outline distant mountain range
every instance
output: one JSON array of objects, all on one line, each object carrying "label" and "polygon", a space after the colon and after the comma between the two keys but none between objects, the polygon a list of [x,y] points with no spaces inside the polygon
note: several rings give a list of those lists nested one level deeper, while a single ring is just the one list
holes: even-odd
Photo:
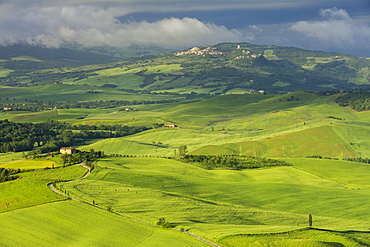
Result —
[{"label": "distant mountain range", "polygon": [[[132,74],[137,78],[137,85],[130,84],[130,89],[153,91],[162,91],[166,90],[205,93],[234,93],[260,91],[279,93],[304,90],[309,91],[317,91],[339,89],[365,89],[370,88],[370,59],[341,53],[307,50],[291,47],[270,46],[245,43],[224,43],[213,46],[195,47],[187,50],[166,52],[161,53],[157,50],[143,49],[137,47],[130,49],[122,50],[103,48],[96,48],[87,50],[71,48],[52,49],[24,46],[20,45],[0,48],[0,81],[1,85],[20,86],[28,85],[22,78],[33,81],[33,86],[55,82],[56,78],[51,78],[39,70],[73,67],[73,74],[59,73],[57,79],[61,82],[75,78],[83,78],[86,85],[97,76],[104,82],[104,77],[96,72],[106,69],[119,68],[127,65],[126,69],[141,69]],[[171,66],[178,66],[177,70],[165,69],[153,71],[149,68],[166,65]],[[119,88],[126,88],[125,76],[115,85]],[[97,66],[92,66],[87,69],[86,65],[101,64]],[[107,77],[107,83],[111,83]]]}]

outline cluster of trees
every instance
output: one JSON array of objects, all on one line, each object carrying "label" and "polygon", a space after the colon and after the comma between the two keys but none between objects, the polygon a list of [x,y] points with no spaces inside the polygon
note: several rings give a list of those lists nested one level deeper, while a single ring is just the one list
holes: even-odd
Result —
[{"label": "cluster of trees", "polygon": [[336,90],[332,89],[334,90],[324,90],[311,92],[321,96],[327,96],[337,94],[343,92],[343,93],[347,91],[345,90]]},{"label": "cluster of trees", "polygon": [[171,226],[170,222],[168,222],[164,217],[160,217],[162,218],[159,218],[156,224],[156,225],[166,228],[170,228]]},{"label": "cluster of trees", "polygon": [[272,159],[264,158],[249,156],[225,155],[220,156],[220,155],[216,156],[212,155],[188,155],[180,159],[180,160],[187,163],[192,163],[198,165],[207,169],[235,169],[239,170],[244,169],[249,169],[266,167],[281,166],[289,166],[289,164],[283,161],[274,160]]},{"label": "cluster of trees", "polygon": [[131,126],[107,125],[98,126],[78,125],[73,125],[66,123],[62,123],[55,121],[48,121],[45,123],[18,123],[5,120],[0,120],[0,153],[24,151],[29,151],[34,150],[38,153],[45,153],[58,150],[61,146],[71,146],[83,144],[88,139],[110,138],[121,137],[144,131],[150,129],[150,128],[143,126]]},{"label": "cluster of trees", "polygon": [[288,101],[299,101],[299,98],[292,95],[291,97],[286,99]]},{"label": "cluster of trees", "polygon": [[368,91],[361,91],[359,92],[353,92],[337,97],[335,101],[341,106],[344,107],[344,106],[348,106],[357,111],[359,111],[370,110],[370,92]]},{"label": "cluster of trees", "polygon": [[69,165],[77,164],[83,162],[83,160],[85,164],[89,166],[93,169],[94,165],[90,161],[94,158],[99,158],[104,156],[104,152],[102,151],[96,151],[93,149],[92,149],[88,152],[80,152],[72,154],[63,154],[59,157],[62,159],[63,163],[64,166]]},{"label": "cluster of trees", "polygon": [[319,155],[308,155],[310,156],[306,156],[306,158],[312,158],[323,159],[327,159],[340,160],[337,158],[327,157],[323,157]]},{"label": "cluster of trees", "polygon": [[13,180],[17,177],[13,176],[11,176],[17,173],[17,171],[9,169],[4,168],[0,168],[0,182],[3,182]]},{"label": "cluster of trees", "polygon": [[80,153],[76,153],[78,154],[63,154],[59,157],[62,159],[63,163],[64,166],[69,165],[81,163],[83,160],[83,155]]}]

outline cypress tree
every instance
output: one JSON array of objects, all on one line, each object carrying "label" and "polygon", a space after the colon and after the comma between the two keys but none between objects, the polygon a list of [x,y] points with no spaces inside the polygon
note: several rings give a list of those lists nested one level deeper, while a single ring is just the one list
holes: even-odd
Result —
[{"label": "cypress tree", "polygon": [[312,216],[313,215],[309,214],[308,223],[309,223],[309,227],[312,227],[313,222],[312,217]]}]

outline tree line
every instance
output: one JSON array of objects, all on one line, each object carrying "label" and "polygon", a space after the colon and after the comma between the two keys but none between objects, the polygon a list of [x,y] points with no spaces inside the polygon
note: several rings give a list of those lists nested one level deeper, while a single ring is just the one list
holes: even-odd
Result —
[{"label": "tree line", "polygon": [[337,97],[335,101],[338,105],[343,107],[348,106],[357,111],[359,111],[370,110],[370,92],[368,91],[361,91],[359,92],[351,92],[347,94]]},{"label": "tree line", "polygon": [[179,102],[185,99],[170,99],[168,100],[147,100],[139,101],[141,100],[125,101],[111,100],[105,101],[101,100],[97,101],[89,101],[85,102],[75,101],[59,102],[55,102],[36,100],[27,100],[26,99],[27,103],[22,103],[6,102],[0,103],[0,108],[10,108],[17,111],[40,111],[56,109],[73,109],[78,108],[95,109],[99,108],[103,109],[121,107],[129,105],[141,105],[152,104],[175,103]]},{"label": "tree line", "polygon": [[[355,162],[370,164],[370,158],[356,157],[352,158],[343,158],[342,160],[346,161]],[[313,158],[320,159],[324,159],[339,160],[339,158],[333,157],[335,158],[331,157],[323,157],[319,155],[309,155],[311,156],[306,156],[306,158]]]},{"label": "tree line", "polygon": [[73,125],[66,123],[51,120],[44,123],[18,123],[5,120],[0,120],[0,153],[25,151],[29,151],[33,150],[37,153],[45,153],[59,150],[60,147],[65,146],[71,146],[84,144],[86,140],[92,139],[121,137],[134,134],[140,132],[150,129],[150,127],[142,126],[134,126],[108,125],[97,126],[81,125]]},{"label": "tree line", "polygon": [[267,167],[280,166],[289,166],[290,164],[283,161],[276,160],[267,158],[256,157],[250,156],[224,155],[216,155],[218,156],[212,155],[186,155],[179,159],[183,162],[195,164],[207,169],[236,169],[234,170],[250,169]]}]

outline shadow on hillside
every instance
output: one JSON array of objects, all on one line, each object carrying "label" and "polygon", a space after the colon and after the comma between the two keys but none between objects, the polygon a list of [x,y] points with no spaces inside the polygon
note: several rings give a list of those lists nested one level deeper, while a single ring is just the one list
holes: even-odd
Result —
[{"label": "shadow on hillside", "polygon": [[314,230],[327,232],[338,233],[370,233],[370,231],[366,231],[350,230],[343,231],[335,230],[324,229],[318,228],[314,228],[312,227],[307,229]]}]

